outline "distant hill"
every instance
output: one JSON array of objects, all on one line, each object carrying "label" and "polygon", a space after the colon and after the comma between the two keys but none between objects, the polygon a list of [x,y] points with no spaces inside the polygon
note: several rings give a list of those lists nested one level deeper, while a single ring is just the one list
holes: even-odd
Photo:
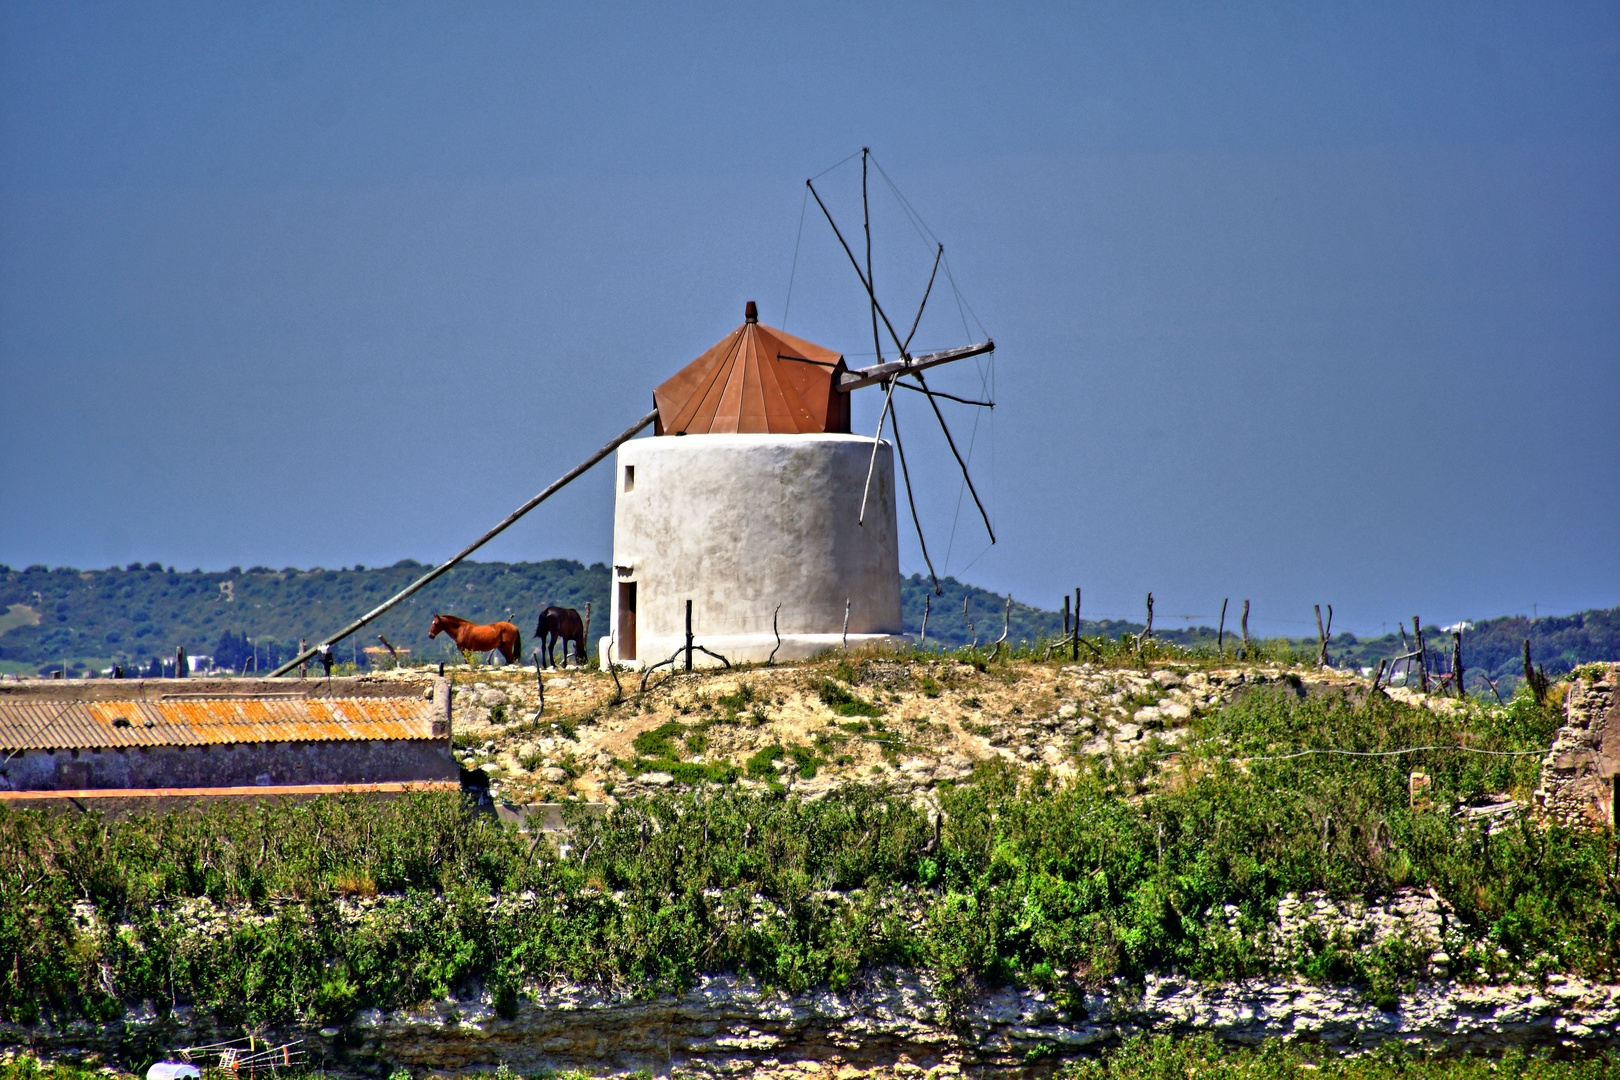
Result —
[{"label": "distant hill", "polygon": [[[940,580],[943,595],[934,597],[930,581],[918,574],[902,579],[902,606],[905,632],[915,637],[921,633],[926,603],[928,610],[927,641],[953,647],[972,643],[975,638],[984,645],[1001,637],[1004,627],[1008,627],[1007,640],[1012,643],[1038,640],[1062,634],[1064,629],[1062,612],[1044,610],[1016,602],[1011,603],[1009,627],[1007,611],[1007,598],[947,577]],[[1081,633],[1088,636],[1101,634],[1111,637],[1142,631],[1143,624],[1112,620],[1098,622],[1082,620]],[[964,598],[967,602],[968,617],[963,614]]]},{"label": "distant hill", "polygon": [[[35,566],[22,571],[0,568],[0,619],[9,617],[12,627],[0,634],[0,664],[13,671],[59,668],[66,659],[70,670],[119,664],[146,667],[154,657],[172,656],[177,645],[239,670],[246,655],[256,648],[261,669],[294,654],[299,638],[318,640],[395,594],[428,568],[412,559],[385,568],[309,569],[234,568],[224,572],[180,572],[154,564],[97,572]],[[417,658],[454,659],[454,647],[426,637],[432,611],[442,611],[484,622],[513,618],[528,636],[540,609],[551,603],[582,609],[591,601],[595,626],[604,626],[609,571],[602,563],[587,567],[570,559],[531,563],[463,563],[361,631],[358,647],[376,646],[378,633]],[[353,658],[354,645],[344,642],[339,659]]]},{"label": "distant hill", "polygon": [[[395,594],[427,568],[406,559],[387,568],[307,569],[233,568],[223,572],[178,572],[155,563],[92,571],[34,566],[19,571],[0,565],[0,671],[99,670],[116,663],[145,670],[155,657],[172,656],[176,645],[237,670],[255,652],[261,669],[293,655],[299,639],[318,640]],[[340,646],[340,660],[377,643],[378,633],[416,658],[455,659],[452,645],[426,637],[430,613],[438,610],[485,622],[512,618],[528,637],[540,608],[553,603],[582,610],[592,604],[592,638],[606,631],[610,573],[605,565],[557,559],[540,562],[465,562],[361,632],[358,643]],[[1464,634],[1464,663],[1474,674],[1470,686],[1488,693],[1477,674],[1503,679],[1502,692],[1508,694],[1522,672],[1522,640],[1530,637],[1535,659],[1554,675],[1589,661],[1620,660],[1620,607],[1531,620],[1512,616],[1479,622]],[[928,608],[927,642],[947,646],[993,642],[1003,633],[1006,598],[950,578],[941,579],[942,596],[933,596],[927,579],[915,574],[901,580],[905,631],[917,637]],[[1333,636],[1328,653],[1335,666],[1369,666],[1402,650],[1398,634],[1364,640],[1347,633]],[[1012,603],[1008,642],[1032,641],[1062,633],[1062,613]],[[1188,647],[1215,647],[1216,629],[1195,627],[1155,631],[1160,638]],[[1141,622],[1085,620],[1081,633],[1112,637],[1144,630]],[[1449,655],[1450,636],[1431,626],[1424,630],[1433,647]],[[1315,639],[1292,639],[1285,643],[1296,652],[1315,654]],[[1228,627],[1227,647],[1236,639]]]},{"label": "distant hill", "polygon": [[[256,652],[260,670],[295,654],[299,639],[318,640],[394,595],[428,568],[411,559],[383,568],[307,569],[234,568],[223,572],[179,572],[156,563],[93,571],[35,566],[19,571],[0,566],[0,670],[29,674],[53,669],[100,670],[117,663],[145,670],[156,657],[172,657],[177,646],[237,670]],[[610,577],[606,565],[551,560],[531,563],[464,562],[371,625],[339,649],[341,660],[377,643],[377,634],[416,658],[455,659],[455,651],[443,638],[426,638],[431,613],[439,610],[483,622],[511,619],[528,635],[541,608],[551,604],[592,610],[592,637],[606,632]],[[1001,636],[1005,598],[949,578],[942,581],[945,596],[929,600],[928,640],[950,646],[970,643],[975,638],[962,614],[965,597],[981,643]],[[1062,632],[1062,615],[1014,603],[1009,641]],[[906,630],[914,635],[921,631],[928,583],[915,576],[901,580]],[[1083,632],[1116,634],[1141,628],[1127,623],[1087,623]]]}]

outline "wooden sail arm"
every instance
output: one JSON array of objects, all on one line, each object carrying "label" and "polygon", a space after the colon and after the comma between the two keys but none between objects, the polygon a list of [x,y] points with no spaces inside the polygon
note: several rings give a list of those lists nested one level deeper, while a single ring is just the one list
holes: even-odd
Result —
[{"label": "wooden sail arm", "polygon": [[849,392],[859,388],[883,382],[892,377],[922,370],[929,367],[990,352],[996,348],[992,339],[978,344],[902,359],[842,373],[836,387],[839,392]]}]

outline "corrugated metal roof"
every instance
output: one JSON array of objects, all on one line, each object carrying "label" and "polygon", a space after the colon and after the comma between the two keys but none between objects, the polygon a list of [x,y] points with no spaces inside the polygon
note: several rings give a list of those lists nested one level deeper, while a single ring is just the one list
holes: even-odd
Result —
[{"label": "corrugated metal roof", "polygon": [[238,698],[172,698],[155,701],[21,701],[0,699],[0,749],[76,749],[133,746],[159,746],[314,741],[433,739],[434,720],[441,717],[432,703],[419,697],[316,698],[259,696]]},{"label": "corrugated metal roof", "polygon": [[849,431],[848,398],[836,391],[836,379],[845,368],[842,355],[758,322],[751,303],[744,324],[655,389],[654,396],[659,415],[657,432],[662,435],[717,433],[817,433]]}]

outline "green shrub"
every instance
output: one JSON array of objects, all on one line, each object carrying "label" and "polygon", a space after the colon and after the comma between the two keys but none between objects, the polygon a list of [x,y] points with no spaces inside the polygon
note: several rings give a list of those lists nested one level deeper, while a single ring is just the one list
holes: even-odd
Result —
[{"label": "green shrub", "polygon": [[739,772],[736,767],[726,763],[707,764],[690,762],[665,763],[668,770],[675,779],[683,784],[716,783],[727,784],[735,781]]},{"label": "green shrub", "polygon": [[749,777],[757,779],[775,779],[778,774],[773,764],[784,756],[785,750],[780,745],[771,745],[761,749],[751,756],[746,763],[745,770]]},{"label": "green shrub", "polygon": [[718,696],[715,703],[723,710],[723,714],[728,722],[735,722],[738,715],[748,709],[756,700],[757,695],[752,685],[743,679],[732,694]]},{"label": "green shrub", "polygon": [[817,773],[819,765],[826,763],[819,760],[811,749],[801,746],[788,747],[788,753],[795,762],[800,776],[805,779],[813,778]]},{"label": "green shrub", "polygon": [[873,703],[865,701],[831,679],[822,679],[817,681],[815,688],[822,703],[828,705],[836,715],[876,717],[881,716],[883,711],[881,707]]},{"label": "green shrub", "polygon": [[634,739],[632,744],[635,750],[644,757],[658,759],[679,760],[680,756],[674,742],[675,738],[683,736],[688,730],[685,725],[675,721],[669,721],[656,728],[639,733]]}]

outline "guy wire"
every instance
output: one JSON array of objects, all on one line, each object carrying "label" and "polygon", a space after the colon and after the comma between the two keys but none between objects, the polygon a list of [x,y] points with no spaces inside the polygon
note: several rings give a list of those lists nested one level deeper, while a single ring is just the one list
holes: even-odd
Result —
[{"label": "guy wire", "polygon": [[790,279],[782,319],[782,329],[786,330],[788,323],[788,316],[795,277],[797,260],[799,256],[802,233],[809,194],[808,186],[801,200],[801,217],[796,238],[795,247],[790,274]]}]

